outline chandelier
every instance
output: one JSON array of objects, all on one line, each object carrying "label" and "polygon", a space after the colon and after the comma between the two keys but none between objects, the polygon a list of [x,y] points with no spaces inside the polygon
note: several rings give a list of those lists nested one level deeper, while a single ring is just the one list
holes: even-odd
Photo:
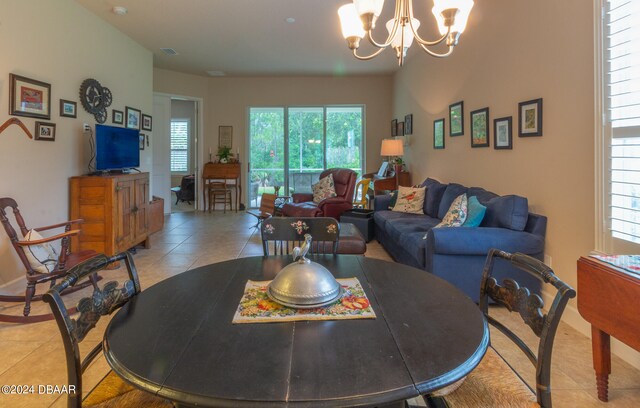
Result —
[{"label": "chandelier", "polygon": [[[402,66],[408,49],[412,44],[414,39],[423,50],[432,56],[441,58],[449,56],[452,52],[466,26],[469,14],[474,4],[474,0],[433,0],[434,6],[432,10],[437,22],[441,37],[433,41],[426,41],[419,36],[417,32],[421,22],[413,16],[413,0],[396,0],[394,18],[385,23],[389,34],[385,42],[379,43],[374,40],[372,34],[377,19],[382,11],[384,0],[353,0],[353,3],[341,6],[338,11],[341,23],[342,33],[355,57],[361,60],[368,60],[374,58],[390,45],[396,50],[399,65]],[[371,44],[379,49],[368,55],[364,56],[358,55],[357,51],[360,45],[360,40],[366,36]],[[445,42],[448,49],[445,53],[436,53],[428,48],[442,43]]]}]

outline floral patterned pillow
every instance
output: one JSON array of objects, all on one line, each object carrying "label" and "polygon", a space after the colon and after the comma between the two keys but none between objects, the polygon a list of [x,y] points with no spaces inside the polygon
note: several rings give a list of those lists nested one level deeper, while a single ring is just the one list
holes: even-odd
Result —
[{"label": "floral patterned pillow", "polygon": [[422,187],[417,188],[415,187],[407,187],[399,186],[396,203],[391,211],[419,214],[423,214],[423,206],[426,188]]},{"label": "floral patterned pillow", "polygon": [[335,191],[334,182],[332,174],[329,175],[319,180],[318,183],[312,185],[313,195],[313,202],[317,204],[324,200],[324,199],[337,196]]},{"label": "floral patterned pillow", "polygon": [[467,217],[467,208],[468,204],[467,197],[466,193],[457,197],[452,203],[448,211],[442,221],[437,225],[433,228],[448,227],[458,227],[463,225]]}]

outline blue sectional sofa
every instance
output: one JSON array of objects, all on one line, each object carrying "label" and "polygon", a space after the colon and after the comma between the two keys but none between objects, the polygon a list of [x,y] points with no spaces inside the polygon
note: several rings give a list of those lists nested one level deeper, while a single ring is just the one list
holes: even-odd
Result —
[{"label": "blue sectional sofa", "polygon": [[[427,188],[423,209],[424,214],[413,214],[389,211],[390,195],[376,196],[374,203],[375,234],[377,239],[396,261],[422,269],[446,280],[459,288],[477,303],[483,266],[488,252],[493,247],[509,252],[521,252],[543,261],[547,217],[529,212],[527,199],[516,195],[499,196],[480,187],[466,187],[456,183],[444,184],[429,178],[421,184]],[[456,227],[432,228],[442,220],[454,199],[465,192],[468,197],[476,196],[479,202],[488,208],[479,227]],[[494,274],[500,283],[504,277],[511,277],[533,291],[539,291],[540,281],[502,261],[496,267]]]}]

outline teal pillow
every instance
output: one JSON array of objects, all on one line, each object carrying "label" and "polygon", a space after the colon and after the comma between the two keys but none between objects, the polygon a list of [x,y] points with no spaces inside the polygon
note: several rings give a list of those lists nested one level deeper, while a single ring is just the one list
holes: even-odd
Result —
[{"label": "teal pillow", "polygon": [[388,208],[389,210],[393,210],[397,202],[398,196],[398,190],[394,190],[389,193],[391,198],[389,202]]},{"label": "teal pillow", "polygon": [[476,196],[472,196],[468,199],[467,208],[467,218],[461,227],[478,227],[481,223],[485,215],[486,207],[481,204],[478,200]]}]

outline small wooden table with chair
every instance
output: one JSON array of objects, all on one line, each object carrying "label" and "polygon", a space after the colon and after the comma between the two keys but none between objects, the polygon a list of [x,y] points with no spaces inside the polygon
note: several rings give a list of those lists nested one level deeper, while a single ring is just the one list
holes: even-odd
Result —
[{"label": "small wooden table with chair", "polygon": [[238,212],[239,200],[242,195],[241,178],[241,165],[239,162],[233,163],[219,163],[207,162],[203,168],[202,179],[203,197],[204,207],[210,212],[215,209],[216,201],[224,204],[224,211],[228,203],[231,208],[231,190],[235,190],[235,211]]}]

